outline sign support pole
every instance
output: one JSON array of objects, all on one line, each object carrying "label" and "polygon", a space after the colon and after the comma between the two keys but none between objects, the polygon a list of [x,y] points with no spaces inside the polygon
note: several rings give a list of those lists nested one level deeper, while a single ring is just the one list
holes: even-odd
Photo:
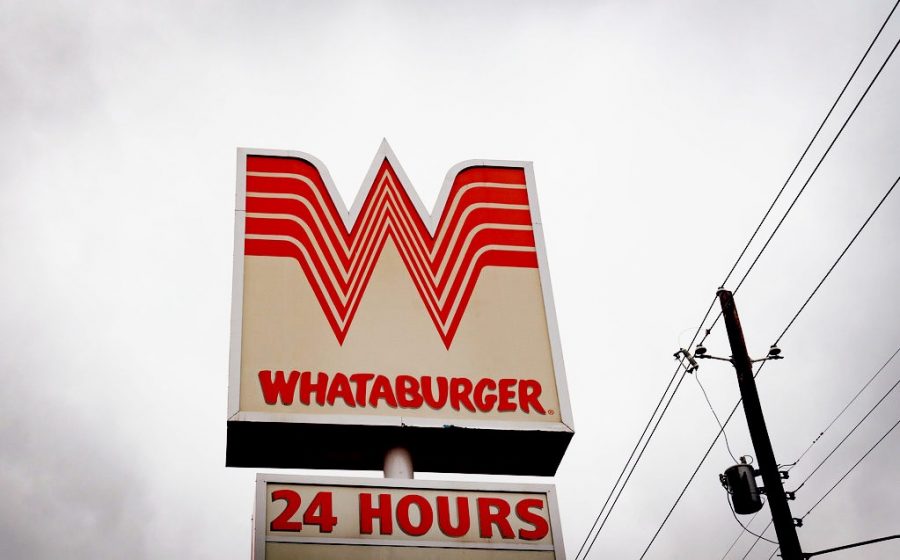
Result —
[{"label": "sign support pole", "polygon": [[384,463],[384,478],[409,479],[414,479],[414,472],[412,458],[410,453],[405,447],[395,447],[386,452]]},{"label": "sign support pole", "polygon": [[732,353],[732,362],[735,368],[750,435],[759,465],[759,471],[763,481],[781,551],[781,555],[784,560],[802,560],[803,556],[792,514],[784,490],[765,422],[753,373],[751,360],[748,353],[742,329],[734,301],[732,292],[720,288],[718,295]]}]

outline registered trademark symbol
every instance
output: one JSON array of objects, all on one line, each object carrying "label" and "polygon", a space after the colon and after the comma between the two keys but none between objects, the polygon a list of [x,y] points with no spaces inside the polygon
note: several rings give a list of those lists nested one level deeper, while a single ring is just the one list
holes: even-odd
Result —
[{"label": "registered trademark symbol", "polygon": [[554,415],[555,413],[556,412],[552,409],[551,409],[547,411],[549,415]]}]

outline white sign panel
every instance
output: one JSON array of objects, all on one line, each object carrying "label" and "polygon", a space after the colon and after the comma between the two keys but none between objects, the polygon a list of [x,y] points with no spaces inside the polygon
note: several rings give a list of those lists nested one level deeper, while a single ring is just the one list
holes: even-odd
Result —
[{"label": "white sign panel", "polygon": [[551,560],[564,558],[556,501],[553,486],[528,484],[480,484],[424,481],[345,478],[322,478],[258,475],[255,520],[254,560],[349,560],[375,558],[382,560],[429,559]]},{"label": "white sign panel", "polygon": [[[324,165],[306,153],[268,150],[239,150],[232,347],[229,398],[227,465],[277,467],[379,468],[384,449],[400,444],[410,447],[419,470],[553,475],[573,432],[531,165],[526,162],[468,161],[449,171],[433,214],[426,211],[386,142],[379,150],[353,206],[346,211]],[[480,452],[454,456],[443,451],[466,441]],[[303,451],[279,442],[304,440]],[[477,454],[479,463],[465,460]]]}]

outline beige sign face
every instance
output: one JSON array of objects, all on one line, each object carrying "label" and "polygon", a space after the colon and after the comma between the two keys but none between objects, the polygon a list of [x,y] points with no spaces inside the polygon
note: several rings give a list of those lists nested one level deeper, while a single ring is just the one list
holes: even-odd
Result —
[{"label": "beige sign face", "polygon": [[472,484],[435,482],[358,479],[316,479],[259,475],[257,482],[257,501],[254,550],[256,559],[355,559],[359,558],[400,559],[412,558],[540,559],[563,558],[555,498],[551,485],[482,485],[476,490]]},{"label": "beige sign face", "polygon": [[571,431],[572,423],[565,386],[530,164],[503,162],[470,162],[451,170],[433,215],[426,213],[386,144],[380,150],[353,208],[346,212],[323,166],[303,153],[240,151],[239,169],[235,317],[230,395],[230,420],[240,420],[514,428]]}]

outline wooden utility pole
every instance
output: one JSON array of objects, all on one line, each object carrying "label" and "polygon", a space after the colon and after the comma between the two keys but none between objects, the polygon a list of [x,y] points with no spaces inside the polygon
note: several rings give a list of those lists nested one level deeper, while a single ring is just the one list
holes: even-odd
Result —
[{"label": "wooden utility pole", "polygon": [[748,353],[732,292],[720,288],[717,294],[719,299],[732,353],[732,362],[735,368],[748,426],[759,467],[779,544],[782,558],[786,560],[804,560],[793,519],[783,486],[766,426],[753,374],[752,363]]}]

